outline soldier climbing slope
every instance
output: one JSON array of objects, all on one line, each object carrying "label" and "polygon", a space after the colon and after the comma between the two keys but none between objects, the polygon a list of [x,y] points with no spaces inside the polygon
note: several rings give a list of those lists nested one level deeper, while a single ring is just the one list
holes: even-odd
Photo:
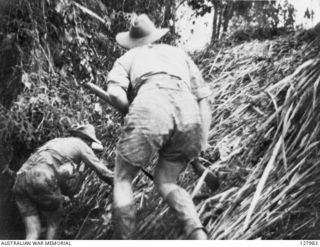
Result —
[{"label": "soldier climbing slope", "polygon": [[157,29],[149,18],[143,14],[134,19],[128,32],[119,33],[116,37],[117,42],[124,48],[130,49],[116,61],[108,76],[108,88],[109,102],[117,109],[122,112],[127,113],[117,149],[114,185],[114,211],[113,211],[115,238],[124,239],[133,238],[132,234],[135,227],[135,219],[136,215],[131,182],[137,174],[139,167],[145,167],[156,153],[160,156],[154,172],[154,181],[156,187],[166,202],[174,211],[184,227],[185,239],[207,239],[207,234],[200,221],[190,195],[182,188],[177,185],[177,177],[191,159],[198,156],[201,150],[206,148],[209,128],[211,120],[211,114],[207,98],[211,92],[204,82],[199,70],[189,56],[176,47],[162,44],[151,44],[167,33],[168,29]]},{"label": "soldier climbing slope", "polygon": [[46,239],[54,239],[59,226],[62,210],[62,204],[66,198],[74,193],[74,184],[68,183],[77,176],[77,169],[82,161],[88,167],[92,168],[102,180],[109,184],[113,184],[113,174],[96,156],[90,146],[102,149],[101,143],[96,137],[94,127],[89,124],[76,127],[70,130],[72,137],[58,138],[49,141],[41,147],[25,162],[17,173],[16,181],[13,188],[18,208],[23,219],[26,231],[26,239],[39,239],[41,231],[40,214],[43,213],[47,219],[47,224]]}]

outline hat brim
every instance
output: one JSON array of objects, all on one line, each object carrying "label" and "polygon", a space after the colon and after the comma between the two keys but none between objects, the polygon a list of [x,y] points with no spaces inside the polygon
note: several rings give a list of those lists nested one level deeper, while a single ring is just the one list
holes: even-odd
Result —
[{"label": "hat brim", "polygon": [[145,37],[136,39],[132,38],[129,34],[129,30],[128,32],[122,32],[118,34],[117,33],[116,39],[117,43],[121,46],[125,48],[130,49],[141,46],[149,44],[157,40],[158,40],[166,34],[169,30],[168,28],[165,28],[161,29],[156,29],[156,31]]},{"label": "hat brim", "polygon": [[90,136],[76,130],[70,130],[69,132],[72,134],[78,134],[76,135],[81,136],[85,138],[88,138],[94,142],[95,142],[100,145],[102,145],[101,141],[100,141],[96,138],[92,136]]},{"label": "hat brim", "polygon": [[96,142],[92,142],[91,147],[93,150],[99,151],[103,151],[104,149],[101,143],[100,144]]},{"label": "hat brim", "polygon": [[101,141],[100,141],[97,139],[92,137],[88,137],[91,139],[95,142],[100,145],[102,145]]}]

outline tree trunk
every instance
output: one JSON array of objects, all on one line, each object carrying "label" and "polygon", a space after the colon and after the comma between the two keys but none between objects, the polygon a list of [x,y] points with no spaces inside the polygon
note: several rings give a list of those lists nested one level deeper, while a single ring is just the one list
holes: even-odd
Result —
[{"label": "tree trunk", "polygon": [[219,40],[220,38],[220,32],[222,24],[223,8],[225,8],[225,5],[222,9],[222,7],[219,8],[218,16],[219,15],[217,28],[216,39]]},{"label": "tree trunk", "polygon": [[223,16],[223,36],[228,30],[229,22],[233,15],[234,5],[234,3],[232,2],[228,2],[224,11]]},{"label": "tree trunk", "polygon": [[[164,17],[164,22],[165,26],[170,28],[170,32],[173,34],[175,34],[175,26],[176,8],[176,4],[175,6],[176,1],[174,0],[170,0],[166,1],[166,3]],[[172,22],[172,23],[169,22],[173,21]]]},{"label": "tree trunk", "polygon": [[217,28],[218,12],[219,6],[214,0],[213,4],[214,12],[213,16],[213,20],[212,33],[211,40],[210,44],[213,45],[215,42],[217,38],[216,36],[217,32]]}]

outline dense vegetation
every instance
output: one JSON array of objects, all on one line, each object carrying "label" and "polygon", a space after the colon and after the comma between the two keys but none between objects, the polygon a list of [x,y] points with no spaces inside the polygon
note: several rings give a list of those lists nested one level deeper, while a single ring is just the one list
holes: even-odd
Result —
[{"label": "dense vegetation", "polygon": [[[210,134],[210,147],[201,160],[209,169],[219,172],[223,182],[220,190],[213,193],[203,183],[203,178],[198,178],[189,168],[181,175],[180,182],[192,195],[201,217],[213,239],[242,239],[263,238],[267,239],[298,238],[319,238],[313,229],[318,223],[316,217],[319,207],[317,175],[320,171],[318,167],[319,131],[317,107],[319,103],[319,27],[296,34],[292,32],[292,22],[288,21],[286,29],[279,29],[273,23],[265,23],[266,19],[256,17],[267,26],[229,32],[218,25],[225,33],[214,38],[214,42],[204,51],[192,54],[212,89],[212,128]],[[25,159],[40,145],[50,139],[67,134],[67,129],[74,123],[89,122],[94,124],[105,148],[100,157],[113,169],[115,144],[119,134],[122,116],[84,89],[81,84],[91,81],[102,87],[113,62],[123,51],[115,42],[114,38],[116,33],[129,27],[131,12],[148,13],[158,26],[170,26],[171,33],[164,41],[174,44],[178,36],[175,32],[174,22],[176,13],[175,1],[149,1],[57,0],[37,1],[15,0],[9,4],[1,0],[0,26],[0,141],[0,222],[0,238],[23,238],[23,228],[10,191],[13,179],[6,169],[18,170]],[[90,171],[86,171],[84,182],[79,192],[66,207],[64,221],[61,228],[61,237],[67,239],[109,239],[112,233],[111,215],[112,189],[103,183]],[[179,239],[181,229],[171,213],[155,192],[152,182],[142,174],[134,182],[136,190],[135,197],[138,208],[138,226],[136,235],[138,239]],[[230,21],[230,16],[221,14],[230,7],[226,1],[211,1],[221,8],[219,18],[235,29],[255,9],[276,7],[261,5],[232,6],[235,26]],[[201,13],[206,10],[204,5],[194,6],[195,1],[185,1]]]}]

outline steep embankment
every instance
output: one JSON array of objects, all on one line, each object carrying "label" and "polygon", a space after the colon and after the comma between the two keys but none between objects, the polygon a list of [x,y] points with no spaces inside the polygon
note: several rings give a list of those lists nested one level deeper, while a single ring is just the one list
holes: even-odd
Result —
[{"label": "steep embankment", "polygon": [[[212,151],[209,150],[207,158],[213,157],[216,151],[221,159],[211,161],[210,167],[224,173],[224,183],[221,193],[208,198],[199,205],[200,214],[209,221],[207,226],[213,239],[249,239],[258,237],[275,239],[290,238],[318,238],[318,233],[312,229],[318,223],[316,218],[319,201],[317,188],[319,184],[317,177],[319,170],[318,166],[319,130],[318,120],[320,116],[317,110],[319,99],[318,85],[320,80],[319,43],[319,26],[314,29],[295,36],[291,35],[265,41],[255,41],[215,52],[211,56],[206,54],[199,57],[203,62],[204,73],[211,81],[214,119],[210,135],[210,142],[213,146]],[[219,207],[223,211],[218,217],[212,217]]]}]

